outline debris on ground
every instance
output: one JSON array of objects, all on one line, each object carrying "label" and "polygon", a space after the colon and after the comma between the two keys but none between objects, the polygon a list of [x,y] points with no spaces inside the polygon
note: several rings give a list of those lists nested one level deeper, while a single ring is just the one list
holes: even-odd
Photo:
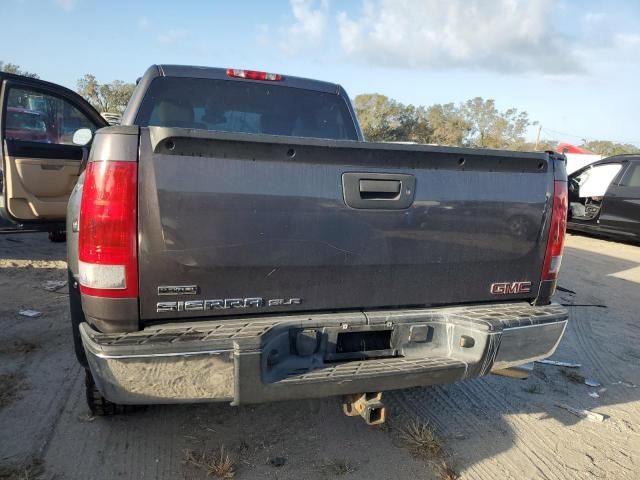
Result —
[{"label": "debris on ground", "polygon": [[608,306],[603,304],[584,304],[566,303],[562,303],[559,305],[569,307],[587,307],[604,308],[608,308]]},{"label": "debris on ground", "polygon": [[0,464],[0,479],[5,480],[34,480],[41,477],[44,472],[41,459],[31,459],[20,465],[6,464]]},{"label": "debris on ground", "polygon": [[595,422],[602,422],[605,420],[605,416],[603,415],[589,410],[572,407],[566,404],[559,403],[555,405],[579,417]]},{"label": "debris on ground", "polygon": [[458,480],[459,476],[457,472],[456,472],[446,461],[442,460],[436,464],[435,468],[440,480]]},{"label": "debris on ground", "polygon": [[572,371],[564,370],[560,370],[561,374],[567,378],[569,380],[575,383],[582,384],[584,384],[586,379],[584,376],[576,372]]},{"label": "debris on ground", "polygon": [[67,285],[67,281],[63,280],[46,280],[42,285],[43,289],[51,292],[55,292],[59,290]]},{"label": "debris on ground", "polygon": [[282,457],[274,457],[269,459],[269,462],[272,466],[276,467],[280,467],[284,466],[286,462],[286,458]]},{"label": "debris on ground", "polygon": [[320,469],[325,472],[331,474],[335,476],[339,476],[349,474],[355,472],[357,469],[357,467],[351,463],[345,460],[341,459],[337,459],[329,462],[321,466]]},{"label": "debris on ground", "polygon": [[439,457],[443,455],[443,450],[441,442],[434,433],[431,427],[427,424],[414,420],[403,427],[400,431],[400,437],[409,447],[415,456],[426,458]]},{"label": "debris on ground", "polygon": [[589,392],[588,395],[593,398],[598,398],[601,396],[596,392]]},{"label": "debris on ground", "polygon": [[12,373],[7,374],[0,374],[0,409],[7,406],[13,402],[18,396],[23,379],[20,375]]},{"label": "debris on ground", "polygon": [[42,314],[42,312],[36,310],[28,309],[23,309],[18,312],[19,315],[27,317],[32,318],[40,317]]},{"label": "debris on ground", "polygon": [[622,385],[629,388],[637,388],[638,386],[632,383],[624,381],[618,381],[613,384],[615,385]]},{"label": "debris on ground", "polygon": [[40,347],[37,344],[19,339],[16,339],[12,341],[8,345],[3,342],[0,342],[0,350],[4,353],[29,353],[35,351]]},{"label": "debris on ground", "polygon": [[536,383],[534,383],[524,388],[523,390],[528,393],[535,394],[540,394],[542,393],[542,389],[540,385]]},{"label": "debris on ground", "polygon": [[565,370],[561,370],[561,373],[572,382],[586,385],[590,387],[600,387],[602,383],[592,378],[588,378],[576,372],[572,371]]},{"label": "debris on ground", "polygon": [[426,423],[415,420],[413,420],[400,429],[399,434],[401,439],[405,442],[412,452],[414,456],[421,458],[431,463],[438,476],[442,480],[456,480],[459,476],[447,461],[447,455],[441,441],[435,434],[432,428]]},{"label": "debris on ground", "polygon": [[578,363],[567,362],[559,361],[545,359],[543,360],[537,360],[536,363],[546,364],[551,365],[562,367],[571,368],[580,368],[582,365]]},{"label": "debris on ground", "polygon": [[576,293],[576,292],[572,290],[558,285],[557,287],[556,285],[556,289],[559,291],[572,294],[575,295]]},{"label": "debris on ground", "polygon": [[235,475],[235,464],[231,457],[225,450],[224,446],[221,446],[219,451],[209,453],[205,451],[198,453],[193,450],[185,450],[185,462],[189,464],[205,471],[207,475],[222,480],[231,480]]}]

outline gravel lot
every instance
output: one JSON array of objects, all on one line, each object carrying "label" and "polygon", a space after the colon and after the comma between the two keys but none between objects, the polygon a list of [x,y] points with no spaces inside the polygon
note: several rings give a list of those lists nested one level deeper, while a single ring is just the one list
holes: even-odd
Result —
[{"label": "gravel lot", "polygon": [[[640,287],[640,247],[574,235],[569,237],[557,301],[572,305],[570,326],[554,359],[581,363],[581,368],[572,370],[537,363],[533,375],[526,381],[489,377],[443,387],[392,392],[383,397],[391,409],[389,425],[374,430],[359,419],[342,416],[337,399],[292,402],[236,408],[221,404],[202,405],[154,406],[126,417],[91,418],[84,402],[83,377],[72,353],[65,287],[53,293],[42,288],[46,280],[66,280],[65,245],[49,243],[46,234],[0,234],[0,479],[42,478],[47,479],[206,479],[206,472],[186,460],[185,450],[217,452],[223,445],[235,461],[236,478],[318,479],[331,478],[440,478],[434,463],[414,456],[399,434],[409,420],[430,423],[446,451],[447,461],[465,479],[489,479],[640,478]],[[606,416],[604,423],[593,422],[562,409],[558,404],[591,410]],[[43,315],[32,319],[17,314],[23,308],[39,310]],[[601,383],[601,387],[587,387],[573,372]]]}]

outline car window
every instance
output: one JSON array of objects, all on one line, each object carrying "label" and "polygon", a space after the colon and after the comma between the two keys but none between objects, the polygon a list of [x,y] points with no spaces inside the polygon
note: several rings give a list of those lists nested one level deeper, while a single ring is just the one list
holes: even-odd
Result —
[{"label": "car window", "polygon": [[588,197],[603,197],[605,194],[610,184],[614,179],[620,170],[622,165],[618,163],[611,164],[599,165],[587,169],[576,177],[579,187],[579,197],[583,198]]},{"label": "car window", "polygon": [[5,138],[10,139],[46,143],[69,145],[73,144],[72,139],[75,131],[82,128],[88,128],[93,132],[98,127],[72,104],[68,101],[60,97],[25,88],[10,87],[5,116],[4,128]]},{"label": "car window", "polygon": [[636,164],[637,165],[631,165],[629,169],[626,173],[622,182],[622,185],[628,187],[640,187],[640,165]]},{"label": "car window", "polygon": [[356,130],[345,99],[337,94],[267,83],[173,77],[162,77],[154,80],[144,98],[136,120],[136,125],[190,128],[219,131],[319,138],[357,140]]}]

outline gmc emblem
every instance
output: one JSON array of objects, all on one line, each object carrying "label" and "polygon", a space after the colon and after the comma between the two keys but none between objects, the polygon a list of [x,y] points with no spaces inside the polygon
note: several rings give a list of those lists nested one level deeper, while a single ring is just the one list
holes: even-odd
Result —
[{"label": "gmc emblem", "polygon": [[531,293],[531,281],[526,281],[524,282],[505,282],[495,283],[491,284],[490,290],[491,294],[496,295],[505,295],[512,294]]}]

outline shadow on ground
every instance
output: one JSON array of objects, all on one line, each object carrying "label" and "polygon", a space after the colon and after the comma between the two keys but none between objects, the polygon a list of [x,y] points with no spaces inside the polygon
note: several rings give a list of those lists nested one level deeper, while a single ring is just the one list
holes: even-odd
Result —
[{"label": "shadow on ground", "polygon": [[[39,346],[30,352],[1,351],[0,372],[18,372],[25,383],[18,399],[0,411],[0,462],[8,463],[24,462],[33,457],[44,461],[44,478],[205,478],[202,471],[185,463],[185,450],[214,451],[224,445],[236,459],[238,478],[331,478],[342,474],[350,478],[435,478],[431,468],[413,458],[396,435],[404,422],[416,419],[432,425],[444,443],[454,465],[464,478],[585,478],[592,477],[634,478],[640,449],[640,383],[638,339],[640,335],[636,306],[639,277],[632,272],[640,265],[640,248],[578,237],[568,243],[560,285],[577,293],[561,292],[556,301],[569,304],[605,304],[609,308],[571,307],[571,319],[566,336],[553,358],[581,363],[580,374],[600,381],[601,387],[594,388],[571,381],[558,367],[538,364],[529,380],[519,381],[494,376],[446,386],[384,393],[392,414],[389,425],[381,429],[368,428],[360,419],[343,417],[337,398],[237,407],[220,404],[153,406],[129,416],[105,419],[89,417],[84,401],[82,375],[71,354],[66,303],[48,292],[29,297],[44,316],[30,320],[16,317],[12,312],[24,298],[11,292],[40,281],[45,270],[1,267],[0,292],[3,299],[0,321],[0,343],[19,337]],[[64,245],[50,245],[45,235],[23,236],[25,248],[41,248],[35,259],[64,259]],[[595,411],[608,416],[604,423],[592,423],[558,407],[559,403]],[[0,259],[13,247],[0,236]],[[47,274],[64,278],[64,269],[53,269]],[[26,252],[16,248],[13,252],[20,259]],[[625,250],[609,256],[607,249]]]}]

